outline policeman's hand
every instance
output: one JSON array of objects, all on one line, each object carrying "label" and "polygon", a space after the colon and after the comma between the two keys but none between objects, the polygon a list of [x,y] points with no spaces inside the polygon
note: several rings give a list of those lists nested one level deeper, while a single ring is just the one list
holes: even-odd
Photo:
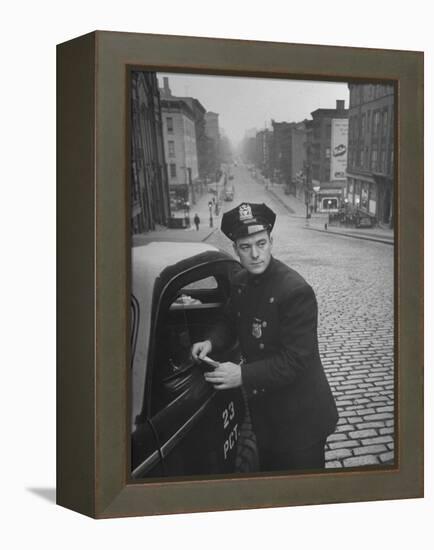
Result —
[{"label": "policeman's hand", "polygon": [[242,384],[241,369],[240,365],[230,362],[220,363],[220,366],[214,369],[213,371],[204,373],[205,380],[213,385],[215,389],[221,390],[222,389],[227,389],[239,387]]},{"label": "policeman's hand", "polygon": [[212,345],[210,340],[206,340],[204,341],[195,343],[192,347],[191,353],[193,358],[197,361],[203,358],[209,354],[212,350]]}]

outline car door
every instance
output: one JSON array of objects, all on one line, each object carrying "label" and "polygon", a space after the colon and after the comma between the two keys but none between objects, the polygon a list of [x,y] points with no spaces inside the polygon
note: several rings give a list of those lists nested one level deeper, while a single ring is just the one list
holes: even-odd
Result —
[{"label": "car door", "polygon": [[[236,262],[226,260],[201,264],[177,275],[164,289],[157,312],[150,363],[148,367],[147,393],[146,398],[147,422],[156,439],[160,454],[162,473],[166,476],[184,476],[234,472],[238,434],[246,410],[240,389],[217,391],[205,381],[203,374],[206,365],[192,361],[191,354],[192,343],[205,339],[208,330],[221,318],[223,308],[228,298],[232,273],[239,268]],[[235,335],[234,340],[219,356],[219,360],[239,361],[239,352]]]},{"label": "car door", "polygon": [[[131,472],[133,478],[152,477],[159,477],[163,475],[161,452],[158,443],[156,436],[151,424],[143,413],[136,421],[134,430],[131,435]],[[134,359],[139,336],[140,324],[140,309],[138,301],[134,295],[131,296],[131,322],[130,326],[131,330],[130,335],[131,363],[132,366]]]}]

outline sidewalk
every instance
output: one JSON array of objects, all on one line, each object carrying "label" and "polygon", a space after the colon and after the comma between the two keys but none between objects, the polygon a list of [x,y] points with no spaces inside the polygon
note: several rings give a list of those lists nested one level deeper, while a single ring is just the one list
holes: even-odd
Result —
[{"label": "sidewalk", "polygon": [[[195,205],[191,205],[190,210],[190,216],[191,224],[190,228],[182,229],[170,229],[164,226],[158,226],[155,230],[145,233],[137,235],[133,235],[132,240],[132,246],[135,247],[155,241],[186,242],[199,242],[204,241],[209,238],[212,233],[220,226],[221,216],[222,215],[221,208],[218,216],[216,216],[213,208],[213,227],[210,227],[210,219],[208,203],[214,195],[210,193],[205,192],[197,201]],[[196,212],[201,220],[199,230],[196,230],[193,220]],[[180,218],[180,215],[175,216]]]},{"label": "sidewalk", "polygon": [[367,228],[357,228],[340,226],[336,226],[328,224],[328,214],[314,214],[311,219],[307,219],[305,223],[305,229],[308,229],[316,231],[348,237],[384,243],[385,244],[394,245],[394,231],[391,229],[381,227]]},{"label": "sidewalk", "polygon": [[293,217],[297,217],[305,219],[305,229],[313,230],[336,235],[378,242],[391,245],[394,245],[394,230],[382,227],[368,228],[358,228],[338,226],[328,224],[328,214],[318,213],[314,213],[310,219],[306,219],[306,207],[304,203],[296,198],[292,195],[285,195],[283,185],[268,183],[268,192],[284,206]]},{"label": "sidewalk", "polygon": [[306,218],[306,207],[304,203],[292,195],[286,195],[284,192],[284,186],[280,184],[273,184],[265,179],[265,183],[267,191],[283,205],[287,209],[289,213],[296,217]]}]

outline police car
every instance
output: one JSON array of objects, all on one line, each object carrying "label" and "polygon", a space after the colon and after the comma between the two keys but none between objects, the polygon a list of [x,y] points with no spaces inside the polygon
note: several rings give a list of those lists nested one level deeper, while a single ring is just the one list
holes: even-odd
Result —
[{"label": "police car", "polygon": [[[131,348],[131,476],[135,479],[154,477],[199,475],[234,472],[239,434],[245,413],[245,402],[239,389],[216,391],[204,378],[204,369],[213,368],[205,363],[195,362],[191,356],[192,343],[205,339],[208,330],[221,316],[223,307],[229,295],[232,276],[240,269],[240,265],[229,255],[208,244],[155,242],[132,248]],[[219,361],[239,361],[238,345],[234,334],[234,340],[227,349],[211,358]]]}]

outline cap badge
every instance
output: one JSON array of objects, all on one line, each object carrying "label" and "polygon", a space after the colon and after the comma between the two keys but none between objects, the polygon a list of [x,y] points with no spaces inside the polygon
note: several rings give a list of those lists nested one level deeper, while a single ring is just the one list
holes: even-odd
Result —
[{"label": "cap badge", "polygon": [[240,221],[244,221],[248,220],[253,219],[253,217],[251,207],[249,204],[241,204],[239,208],[239,217]]}]

